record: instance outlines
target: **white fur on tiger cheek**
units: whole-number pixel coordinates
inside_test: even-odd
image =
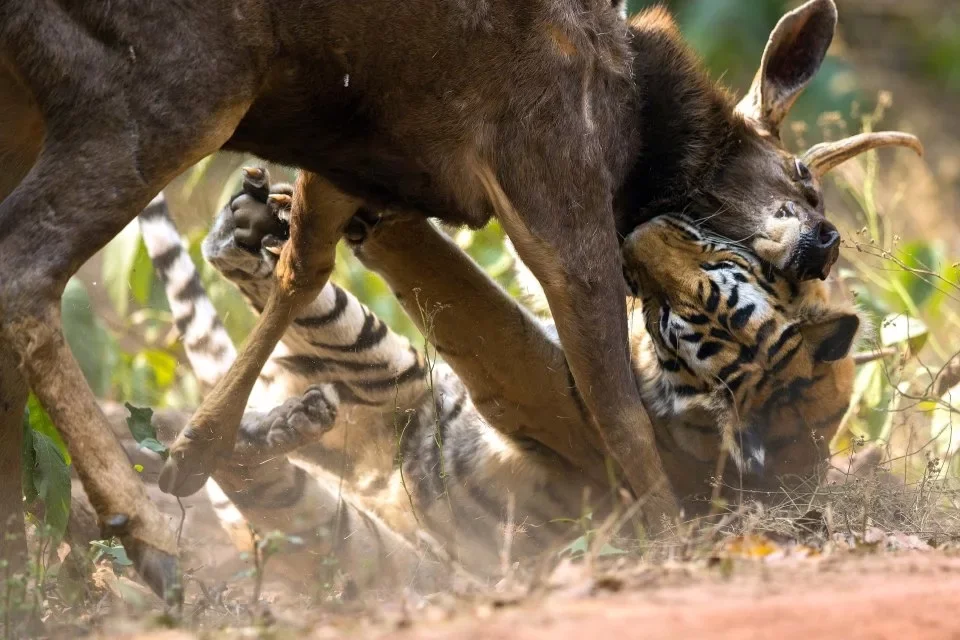
[[[727,310],[727,315],[732,316],[738,311],[750,305],[754,307],[747,322],[746,329],[752,326],[756,326],[771,313],[768,297],[760,287],[752,282],[751,274],[738,267],[728,269],[717,270],[710,272],[710,279],[719,287],[723,304],[727,305],[732,298],[734,286],[737,290],[737,302],[736,306]],[[732,273],[740,273],[747,277],[748,282],[739,282]]]
[[[781,269],[785,268],[799,245],[801,226],[799,219],[795,218],[775,218],[769,215],[766,219],[764,232],[756,237],[752,243],[754,251],[763,259]]]

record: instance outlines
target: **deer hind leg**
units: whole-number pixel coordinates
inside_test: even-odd
[[[0,443],[0,506],[0,561],[7,561],[7,571],[14,575],[26,574],[26,548],[25,540],[21,466],[23,427],[23,415],[28,395],[28,387],[18,365],[19,360],[11,345],[5,344],[0,331]],[[0,169],[0,203],[13,191],[36,161],[44,133],[40,112],[29,93],[25,91],[17,76],[4,65],[0,64]],[[0,586],[0,598],[4,589]]]
[[[360,206],[360,202],[344,194],[326,180],[314,174],[300,172],[294,194],[290,223],[290,239],[283,247],[275,274],[276,282],[259,320],[234,364],[200,406],[188,425],[176,440],[159,479],[160,489],[177,496],[188,496],[202,488],[210,474],[231,455],[246,402],[262,368],[276,347],[293,318],[320,293],[334,267],[336,246],[345,225]]]

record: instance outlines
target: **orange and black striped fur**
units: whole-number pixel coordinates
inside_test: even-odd
[[[828,460],[829,443],[849,404],[855,368],[849,353],[860,331],[861,319],[851,306],[829,302],[823,282],[792,282],[735,243],[715,237],[678,218],[660,217],[637,229],[624,244],[625,273],[641,301],[642,328],[633,327],[634,365],[647,407],[654,415],[658,445],[676,489],[685,497],[704,493],[703,479],[716,472],[718,456],[728,455],[732,462],[722,479],[740,490],[774,491],[790,476],[808,477]],[[661,249],[655,255],[638,249],[652,244]]]
[[[444,234],[423,220],[390,216],[355,220],[348,231],[359,257],[387,280],[405,305],[441,300],[448,283],[473,283],[435,317],[435,334],[429,334],[447,361],[428,366],[421,354],[346,291],[331,283],[294,321],[261,376],[243,425],[233,468],[216,477],[239,513],[220,495],[220,516],[238,532],[243,517],[261,527],[284,529],[329,552],[368,581],[386,574],[384,558],[402,558],[400,582],[434,564],[418,564],[426,539],[430,558],[451,556],[479,574],[495,568],[507,527],[516,557],[530,556],[577,534],[568,523],[591,511],[596,518],[612,508],[602,454],[595,468],[577,468],[555,447],[514,427],[511,408],[523,403],[524,416],[576,440],[592,429],[566,372],[552,326],[539,323],[490,281]],[[861,322],[853,309],[828,302],[822,282],[792,283],[738,244],[716,238],[678,217],[662,216],[638,228],[624,243],[624,271],[640,303],[630,315],[635,378],[652,417],[660,453],[689,514],[705,509],[720,458],[727,456],[723,493],[734,499],[737,490],[776,489],[784,476],[819,474],[828,456],[827,446],[851,395],[853,363],[849,353]],[[269,206],[264,195],[265,172],[249,172],[243,193],[221,212],[203,246],[205,257],[260,310],[270,290],[280,237],[269,235],[258,253],[240,246],[237,220],[254,211],[282,213],[286,187],[273,187]],[[193,366],[226,370],[233,351],[203,352],[227,339],[222,327],[180,300],[190,290],[195,309],[204,307],[202,287],[190,285],[186,261],[176,280],[170,273],[183,249],[160,250],[148,236],[148,246],[175,302],[173,306]],[[521,351],[535,346],[523,363],[526,378],[501,379],[503,392],[493,398],[472,366],[510,372],[509,350]],[[145,235],[177,238],[158,205],[141,218]],[[469,323],[481,317],[503,331],[483,334],[484,350],[472,351],[468,341],[476,337]],[[532,385],[540,391],[512,400],[511,389]],[[357,557],[374,558],[375,572],[358,569]],[[425,277],[417,262],[430,260],[437,268]],[[198,340],[191,325],[205,325],[207,340]],[[296,565],[308,574],[309,552]]]

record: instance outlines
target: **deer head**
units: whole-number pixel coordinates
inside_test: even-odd
[[[734,108],[734,122],[722,161],[693,197],[694,211],[699,219],[709,217],[708,226],[750,246],[764,259],[797,279],[825,278],[838,257],[840,238],[839,230],[826,218],[820,178],[840,163],[868,150],[884,146],[903,146],[922,154],[922,146],[915,136],[898,132],[884,132],[860,134],[835,142],[820,143],[798,156],[787,150],[780,139],[780,126],[797,98],[819,69],[833,37],[837,21],[837,11],[833,0],[812,0],[783,16],[772,32],[761,59],[760,67],[747,94]]]

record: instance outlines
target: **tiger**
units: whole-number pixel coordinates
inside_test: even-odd
[[[579,535],[584,517],[602,518],[616,510],[625,486],[607,456],[574,385],[553,323],[534,316],[483,272],[442,230],[429,221],[395,212],[361,212],[349,223],[344,236],[362,263],[383,277],[428,342],[421,350],[396,333],[348,291],[331,282],[294,321],[262,371],[242,423],[233,458],[207,486],[223,523],[236,533],[248,522],[258,529],[280,529],[301,539],[303,547],[289,555],[291,568],[308,576],[330,557],[359,584],[435,584],[447,580],[454,565],[474,576],[490,576],[501,564],[507,539],[514,558],[532,558]],[[631,352],[635,379],[651,418],[660,455],[687,516],[703,513],[720,497],[733,501],[746,494],[762,500],[790,481],[823,474],[829,445],[852,395],[854,364],[851,352],[865,325],[856,307],[831,301],[822,281],[792,282],[737,242],[713,235],[681,215],[662,215],[639,227],[623,240],[623,270],[630,292]],[[237,287],[257,312],[264,309],[283,245],[291,198],[289,184],[271,184],[265,168],[248,168],[240,191],[218,215],[202,246],[204,258]],[[149,253],[165,286],[188,359],[202,381],[210,385],[227,370],[236,353],[208,301],[160,196],[139,218]]]

